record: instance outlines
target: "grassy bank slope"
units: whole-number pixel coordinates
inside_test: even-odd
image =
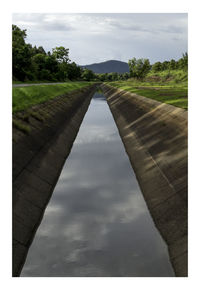
[[[156,74],[151,72],[147,76],[144,81],[140,81],[135,79],[130,79],[126,81],[118,81],[106,83],[115,87],[141,95],[150,98],[155,99],[155,100],[169,104],[186,109],[188,108],[188,98],[187,77],[187,73],[182,71],[177,70],[172,72],[164,71]]]
[[[17,81],[13,80],[12,83],[12,85],[19,84],[30,84],[45,83],[55,83],[55,81],[43,81],[45,80],[39,81],[27,81],[21,82],[23,81]]]
[[[85,82],[81,81],[83,82],[71,82],[63,84],[49,85],[27,86],[29,87],[17,87],[13,88],[13,113],[27,109],[32,106],[41,103],[48,101],[48,100],[60,95],[65,94],[69,92],[89,85],[93,83],[89,82]]]

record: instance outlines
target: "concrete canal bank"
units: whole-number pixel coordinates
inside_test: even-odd
[[[106,97],[126,150],[142,191],[148,207],[156,226],[167,244],[172,265],[177,276],[183,277],[187,276],[187,113],[185,110],[150,99],[117,89],[107,85],[100,85]]]
[[[75,91],[67,95],[58,97],[45,103],[32,108],[32,113],[27,117],[25,113],[19,113],[13,117],[14,120],[19,121],[21,125],[27,125],[24,123],[28,122],[29,133],[25,132],[14,127],[13,130],[13,276],[19,276],[22,268],[30,245],[43,216],[44,211],[56,184],[64,163],[70,151],[84,116],[88,108],[91,98],[95,91],[97,84]],[[69,105],[69,95],[72,100]]]
[[[104,95],[99,90],[94,95],[80,128],[72,149],[63,167],[50,201],[47,206],[42,220],[30,248],[20,276],[25,277],[130,277],[174,277],[174,273],[169,260],[168,250],[166,245],[155,226],[145,202],[118,131]]]

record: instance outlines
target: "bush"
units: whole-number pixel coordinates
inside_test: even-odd
[[[135,77],[139,79],[143,79],[147,74],[150,71],[151,67],[149,60],[150,59],[138,59],[134,58],[130,60],[129,61],[128,63],[131,77]]]
[[[46,69],[42,69],[39,74],[39,79],[42,80],[51,80],[51,76],[50,71]]]

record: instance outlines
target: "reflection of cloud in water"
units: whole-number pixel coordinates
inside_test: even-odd
[[[102,142],[102,143],[112,141],[117,140],[117,134],[112,132],[112,131],[110,132],[109,128],[100,128],[97,126],[90,126],[88,129],[87,135],[81,136],[77,139],[76,140],[74,144],[86,144],[91,143],[95,145],[95,143]]]
[[[167,250],[150,217],[133,172],[121,141],[117,134],[117,130],[106,103],[99,101],[91,101],[94,106],[90,107],[79,132],[77,141],[75,142],[70,155],[66,162],[51,200],[46,210],[44,218],[29,252],[22,276],[169,276],[174,276],[168,261]],[[98,124],[93,124],[95,119]]]
[[[62,205],[58,204],[49,204],[48,209],[46,212],[46,214],[50,215],[54,215],[55,213],[60,212],[61,208],[62,210]]]

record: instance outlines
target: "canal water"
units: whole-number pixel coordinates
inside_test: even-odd
[[[92,277],[102,276],[117,277],[160,277],[175,276],[169,260],[167,247],[156,228],[149,213],[130,163],[111,113],[103,94],[96,92],[83,121],[69,157],[67,159],[53,194],[29,251],[21,276],[26,277],[79,277],[83,276]]]

